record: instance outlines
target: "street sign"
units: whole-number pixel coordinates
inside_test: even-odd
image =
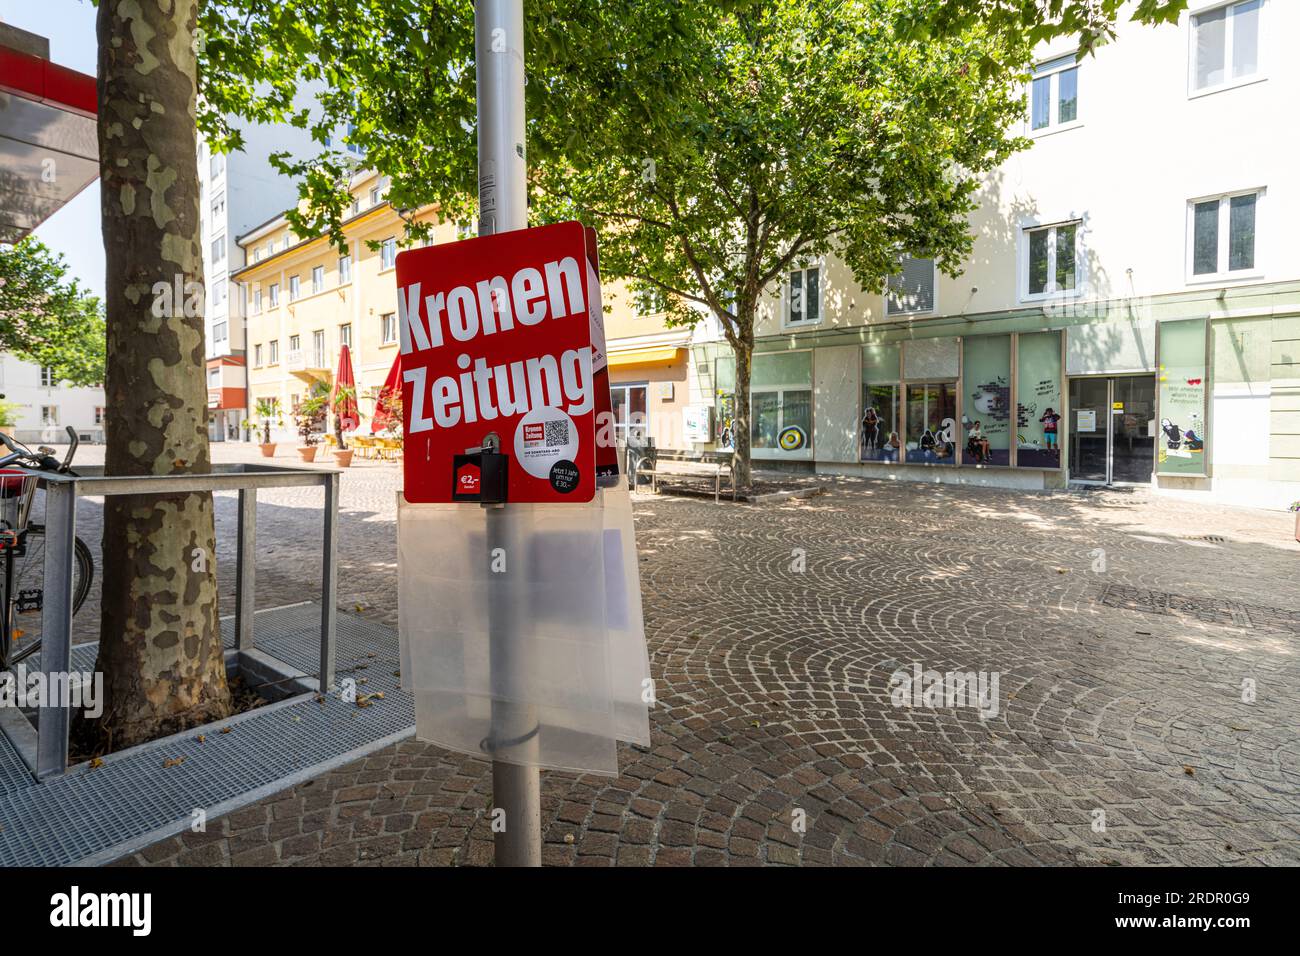
[[[398,321],[402,358],[404,495],[413,504],[467,500],[457,489],[469,487],[456,472],[456,457],[483,446],[489,435],[497,435],[499,451],[509,458],[505,500],[512,502],[591,501],[596,489],[596,414],[599,404],[593,344],[603,349],[603,342],[594,341],[589,270],[595,257],[582,223],[568,222],[405,251],[397,255]]]

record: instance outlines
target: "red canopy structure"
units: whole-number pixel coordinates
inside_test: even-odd
[[[400,399],[401,395],[401,357],[399,353],[396,357],[384,384],[380,390],[377,400],[375,412],[372,419],[371,431],[376,434],[387,429],[401,427]]]
[[[339,364],[331,400],[331,406],[339,417],[344,431],[355,431],[361,422],[355,394],[355,380],[349,347],[345,344],[340,349]],[[352,395],[340,403],[338,398],[340,389],[346,387],[352,388]]]
[[[0,23],[0,94],[0,118],[0,242],[17,243],[98,177],[95,79],[49,62],[48,39]]]

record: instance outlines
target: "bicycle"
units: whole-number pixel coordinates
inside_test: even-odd
[[[69,448],[62,462],[53,457],[54,449],[41,445],[34,451],[0,431],[0,443],[9,449],[10,454],[0,457],[0,671],[9,669],[39,650],[41,643],[40,612],[43,608],[43,580],[45,549],[45,526],[28,521],[35,495],[37,476],[10,466],[18,465],[30,470],[77,476],[70,467],[79,443],[75,430],[68,425]],[[73,584],[73,615],[77,613],[88,595],[93,579],[94,566],[90,548],[78,536],[74,541]]]

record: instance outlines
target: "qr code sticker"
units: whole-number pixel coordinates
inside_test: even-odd
[[[569,445],[569,424],[567,420],[560,420],[546,421],[545,447],[557,447]]]

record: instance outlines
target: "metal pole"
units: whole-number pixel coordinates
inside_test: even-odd
[[[524,101],[524,49],[522,0],[475,0],[479,201],[479,232],[480,236],[527,227]],[[494,833],[497,866],[541,866],[540,781],[535,762],[537,719],[534,710],[498,698],[492,707],[493,805],[505,811],[504,829]],[[506,507],[485,507],[487,551],[484,560],[490,563],[494,549],[502,548],[507,560],[505,574],[489,574],[489,633],[492,685],[498,697],[511,697],[518,676],[526,672],[525,649],[519,641],[505,587],[506,574],[517,573],[522,556],[515,551]]]
[[[240,651],[251,650],[254,645],[254,603],[256,535],[256,488],[249,488],[238,491],[238,511],[236,579],[235,646]]]
[[[39,665],[46,678],[46,687],[51,686],[50,678],[54,673],[70,677],[73,568],[77,482],[51,481],[45,485],[46,537],[43,576],[42,642]],[[69,751],[70,701],[47,701],[39,709],[36,774],[38,779],[63,774],[66,770]]]
[[[337,565],[339,476],[337,472],[325,476],[323,483],[324,496],[320,640],[320,653],[318,675],[318,692],[324,695],[332,686],[335,679]]]

